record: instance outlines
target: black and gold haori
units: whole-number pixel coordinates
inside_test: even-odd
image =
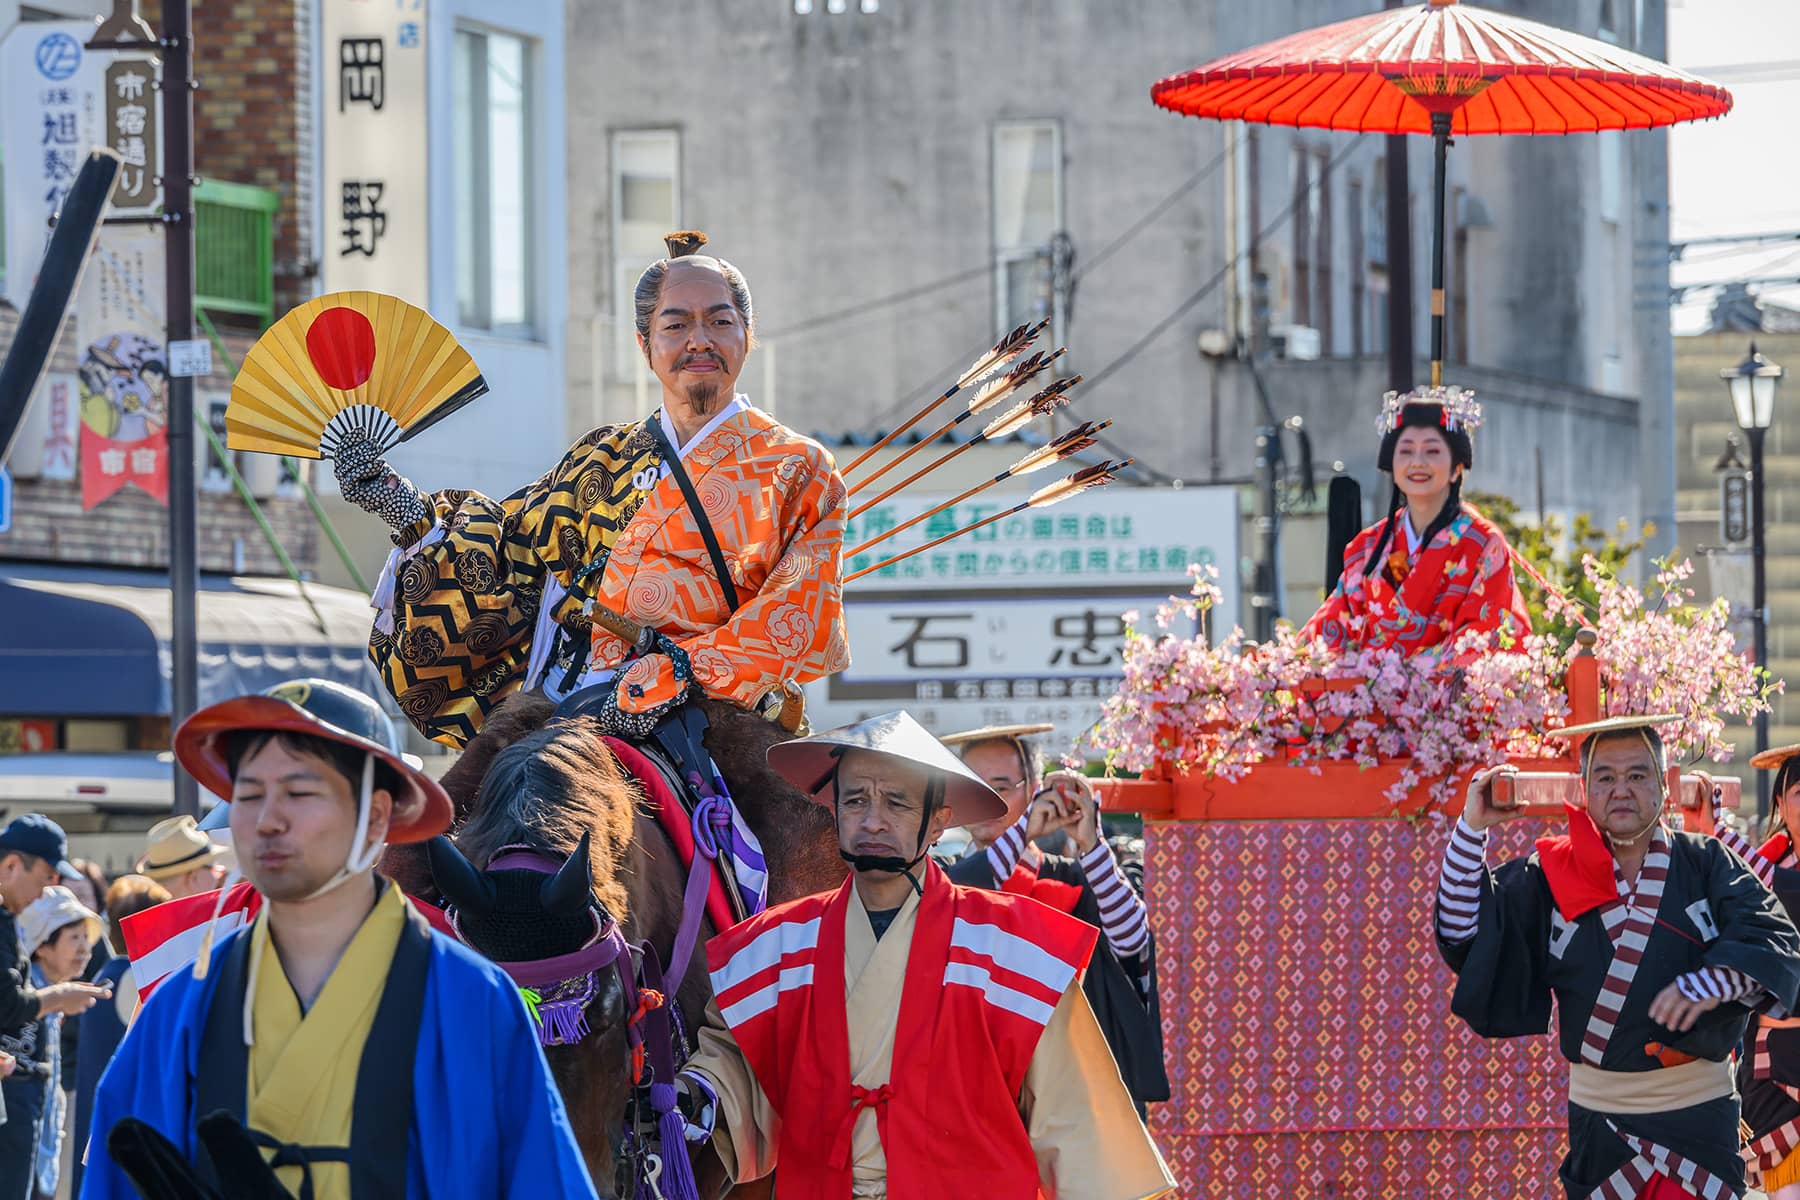
[[[370,655],[405,715],[431,739],[459,748],[473,737],[489,711],[522,684],[532,657],[532,640],[548,582],[561,642],[586,656],[591,624],[584,613],[613,544],[642,503],[661,463],[654,438],[644,422],[600,427],[589,433],[547,475],[499,502],[473,492],[451,489],[434,494],[427,517],[395,537],[404,547],[415,544],[437,525],[445,535],[403,561],[396,572],[391,634],[378,627],[371,635]]]

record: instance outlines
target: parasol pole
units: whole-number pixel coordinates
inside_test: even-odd
[[[1447,155],[1452,118],[1450,111],[1432,111],[1431,128],[1434,144],[1434,208],[1431,306],[1432,320],[1432,355],[1430,381],[1433,388],[1442,386],[1443,363],[1445,358],[1446,313],[1445,262],[1445,236],[1447,193],[1446,181]]]
[[[1117,472],[1131,465],[1133,460],[1128,459],[1117,462],[1108,461],[1078,470],[1063,479],[1042,488],[1020,503],[915,547],[905,550],[882,561],[845,576],[844,584],[1009,517],[1030,509],[1048,507],[1095,487],[1105,486],[1113,481]]]

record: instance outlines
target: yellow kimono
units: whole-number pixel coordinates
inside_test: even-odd
[[[1037,1161],[1041,1191],[1050,1200],[1145,1200],[1172,1195],[1176,1184],[1138,1117],[1077,977],[1064,991],[1040,1037],[1017,1104]],[[919,900],[911,894],[884,935],[877,941],[857,890],[852,886],[844,934],[844,974],[853,1084],[874,1090],[890,1080],[900,1002]],[[684,1069],[702,1074],[718,1096],[719,1107],[713,1143],[733,1181],[758,1178],[775,1169],[780,1120],[714,1004],[709,1004],[696,1053]],[[875,1111],[866,1108],[857,1116],[851,1135],[852,1195],[859,1200],[887,1197],[886,1164]],[[953,1110],[958,1099],[945,1095],[940,1102]]]
[[[353,1101],[363,1048],[370,1032],[407,915],[406,903],[397,887],[387,886],[332,972],[311,1008],[303,1014],[270,936],[267,907],[259,915],[251,931],[254,992],[249,1001],[255,1041],[249,1048],[246,1111],[247,1125],[285,1143],[306,1146],[348,1147],[351,1143]],[[350,1200],[350,1166],[337,1162],[317,1162],[311,1167],[315,1200]],[[302,1167],[280,1167],[276,1175],[293,1195],[301,1194]]]
[[[727,559],[741,607],[730,612],[700,533],[646,423],[600,427],[588,434],[546,476],[502,501],[463,491],[438,492],[431,516],[396,537],[402,544],[374,597],[378,615],[369,652],[403,711],[427,736],[456,747],[467,743],[493,706],[515,690],[557,675],[592,646],[591,666],[604,669],[623,665],[630,648],[592,624],[585,611],[592,601],[657,627],[688,652],[695,682],[713,696],[749,706],[787,679],[804,683],[847,666],[840,583],[846,489],[827,450],[739,399],[695,443],[680,449],[681,459]],[[622,710],[641,713],[674,697],[679,690],[668,658],[654,655],[630,664],[618,695]]]

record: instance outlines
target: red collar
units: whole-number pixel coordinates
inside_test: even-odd
[[[1569,834],[1540,838],[1536,843],[1539,861],[1559,911],[1566,921],[1574,921],[1586,913],[1618,899],[1614,857],[1585,807],[1565,804],[1568,816]]]

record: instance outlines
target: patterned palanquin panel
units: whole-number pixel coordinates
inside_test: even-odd
[[[1151,1124],[1188,1196],[1375,1197],[1550,1195],[1564,1141],[1566,1070],[1547,1037],[1494,1042],[1477,1038],[1448,1012],[1452,977],[1436,952],[1429,925],[1445,830],[1440,824],[1385,820],[1150,823],[1146,848],[1147,900],[1156,934],[1171,1102],[1153,1107]],[[1490,862],[1527,852],[1541,824],[1521,821],[1496,831]]]

